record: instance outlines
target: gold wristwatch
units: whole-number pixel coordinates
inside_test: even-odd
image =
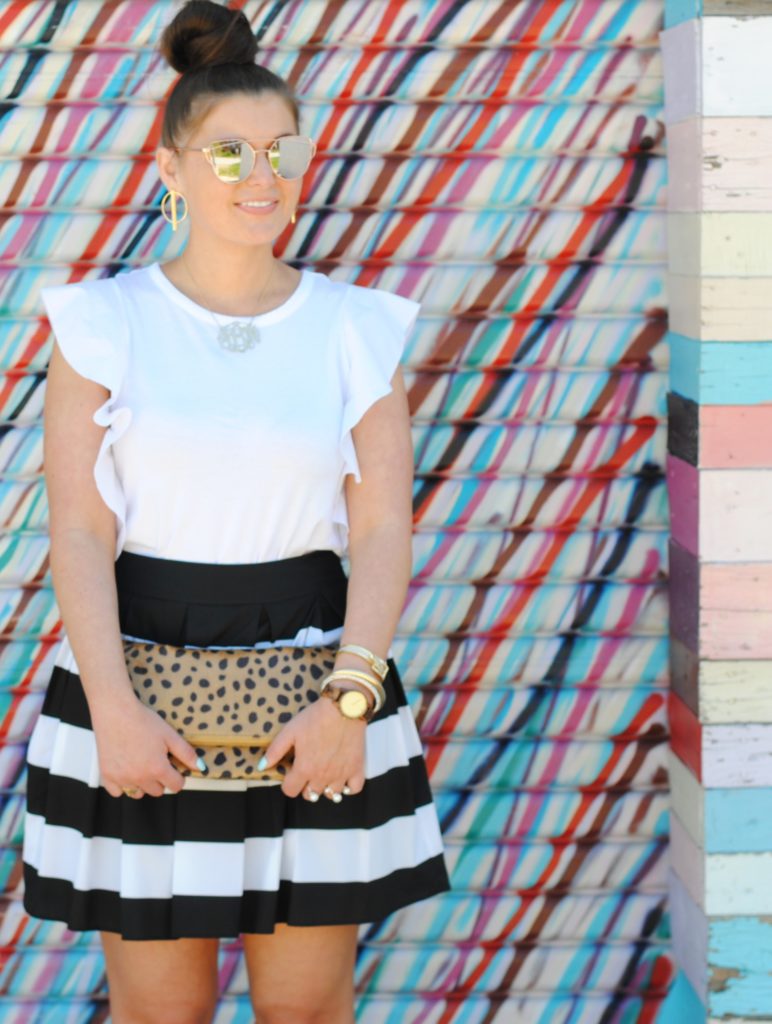
[[[372,718],[374,711],[364,693],[357,688],[347,688],[330,684],[322,691],[321,695],[330,699],[335,703],[343,716],[349,719],[361,719],[368,723]]]

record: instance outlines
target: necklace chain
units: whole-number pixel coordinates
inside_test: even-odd
[[[218,330],[217,339],[221,347],[228,351],[243,352],[256,346],[261,339],[259,331],[253,321],[262,314],[256,313],[247,324],[237,320],[222,325],[213,312],[207,306],[207,310],[212,318]],[[194,286],[198,290],[198,286],[182,254],[180,258]],[[273,262],[260,295],[261,301],[272,275],[274,265]]]

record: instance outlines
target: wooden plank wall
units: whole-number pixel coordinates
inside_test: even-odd
[[[670,888],[675,954],[711,1021],[772,1020],[772,529],[772,245],[772,71],[772,11],[769,4],[684,0],[667,4],[663,48],[668,148],[670,375],[667,475],[671,513],[671,847]]]
[[[343,280],[386,288],[421,300],[421,317],[403,358],[415,430],[414,576],[394,647],[424,743],[448,852],[453,892],[362,929],[356,974],[361,1024],[652,1024],[674,976],[668,916],[668,634],[666,446],[665,173],[660,42],[664,0],[229,0],[244,9],[260,40],[263,62],[290,79],[301,97],[302,126],[319,141],[296,222],[277,243],[277,256]],[[40,412],[51,336],[37,297],[42,284],[104,277],[172,255],[185,239],[160,218],[161,187],[153,164],[160,101],[174,80],[153,49],[174,5],[167,0],[22,0],[0,4],[5,79],[0,174],[3,203],[0,324],[6,424],[2,453],[4,632],[0,675],[6,887],[0,968],[0,1019],[7,1024],[96,1024],[106,1019],[105,981],[97,937],[26,917],[18,899],[23,748],[50,669],[59,623],[47,569],[46,506],[41,480]],[[221,948],[219,1024],[252,1024],[240,945],[228,939]],[[712,368],[711,388],[729,386],[719,366]],[[684,459],[687,490],[695,468]]]

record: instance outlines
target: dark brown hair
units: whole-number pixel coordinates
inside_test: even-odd
[[[162,32],[159,48],[165,59],[180,75],[166,102],[161,133],[161,145],[171,147],[180,144],[184,131],[204,116],[219,96],[240,92],[258,94],[271,91],[282,97],[292,112],[296,126],[300,130],[299,104],[286,80],[254,61],[259,47],[244,11],[232,10],[210,0],[188,0]]]

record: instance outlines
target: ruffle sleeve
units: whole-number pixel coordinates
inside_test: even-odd
[[[93,468],[93,474],[98,491],[106,504],[115,514],[117,522],[115,557],[122,551],[126,530],[126,500],[116,469],[112,447],[129,426],[132,415],[129,406],[120,404],[119,398],[128,359],[128,336],[119,285],[113,278],[43,287],[40,292],[42,301],[57,343],[66,361],[81,375],[102,385],[110,391],[110,395],[94,412],[92,421],[106,428]]]
[[[421,307],[419,302],[381,289],[350,285],[342,301],[341,324],[341,338],[344,367],[343,371],[345,400],[342,417],[340,444],[344,465],[343,476],[352,473],[357,482],[361,482],[361,475],[351,431],[371,405],[391,391],[391,379],[399,364],[407,340],[415,324]]]

